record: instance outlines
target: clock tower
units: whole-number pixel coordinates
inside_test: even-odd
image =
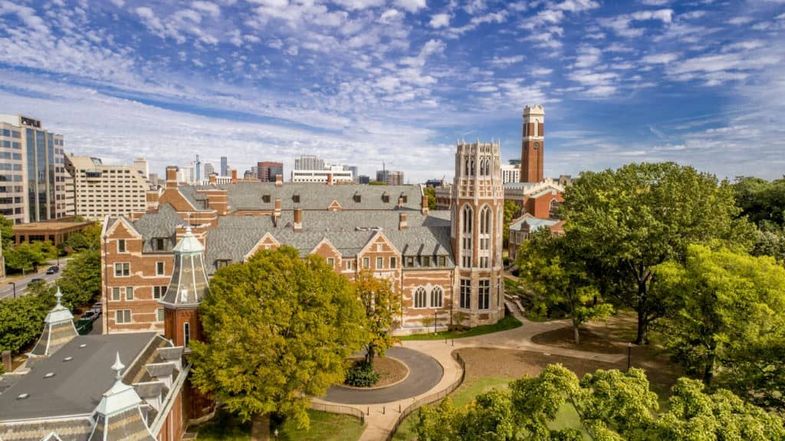
[[[543,169],[544,159],[544,110],[542,105],[526,105],[523,110],[523,124],[522,143],[521,166],[520,180],[523,182],[534,183],[543,181],[544,177]]]

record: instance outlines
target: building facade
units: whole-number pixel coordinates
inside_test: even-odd
[[[145,173],[146,161],[137,159],[132,166],[103,164],[99,158],[83,156],[67,155],[65,164],[73,183],[73,194],[75,214],[93,220],[103,219],[107,215],[115,216],[143,212],[148,209],[148,194],[151,190],[151,185]]]
[[[389,170],[383,169],[385,170],[378,170],[376,174],[376,182],[382,182],[388,185],[404,185],[404,175],[403,171],[397,171]]]
[[[276,176],[279,175],[283,176],[284,170],[282,162],[263,161],[257,163],[257,178],[262,182],[275,182]]]
[[[225,156],[221,156],[220,159],[220,175],[223,176],[229,176],[229,171],[228,158]]]
[[[64,164],[64,147],[63,136],[45,130],[39,120],[19,115],[0,115],[0,213],[18,223],[36,222],[57,219],[73,215],[73,208],[66,191],[67,174]]]
[[[291,176],[291,182],[295,183],[344,184],[349,184],[353,183],[353,176],[351,170],[344,170],[343,166],[331,166],[325,169],[297,169],[292,171]]]
[[[529,183],[536,183],[544,180],[544,110],[542,105],[526,105],[523,110],[522,152],[521,157],[521,165],[520,182]]]
[[[504,184],[515,182],[520,182],[520,164],[507,164],[501,166],[502,176],[502,180]]]
[[[298,158],[295,158],[295,162],[294,167],[295,170],[325,170],[325,162],[317,156],[313,155],[302,155]]]

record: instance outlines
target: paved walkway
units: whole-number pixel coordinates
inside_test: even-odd
[[[367,426],[359,441],[384,441],[395,426],[399,415],[399,409],[405,409],[409,404],[445,390],[461,378],[461,367],[452,356],[453,351],[464,348],[484,347],[530,351],[612,363],[619,363],[626,357],[622,354],[602,354],[536,344],[531,341],[532,336],[571,325],[568,320],[541,322],[532,322],[521,316],[516,307],[512,307],[513,315],[524,324],[520,327],[505,331],[473,337],[450,340],[404,341],[402,347],[428,354],[439,362],[443,368],[443,374],[440,381],[429,390],[412,397],[373,404],[354,405],[344,404],[356,408],[368,413],[365,419]],[[315,399],[316,402],[329,404],[329,401]],[[416,374],[413,368],[410,377]]]

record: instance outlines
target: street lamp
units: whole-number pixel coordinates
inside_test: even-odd
[[[14,282],[8,282],[12,285],[13,289],[13,297],[15,300],[16,296],[16,283]]]

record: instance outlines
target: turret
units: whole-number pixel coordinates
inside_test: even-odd
[[[34,348],[28,355],[31,357],[42,357],[49,356],[78,335],[73,320],[73,316],[69,309],[65,307],[61,304],[62,294],[58,286],[55,296],[56,298],[56,305],[47,315],[44,321],[45,325],[42,334]]]

